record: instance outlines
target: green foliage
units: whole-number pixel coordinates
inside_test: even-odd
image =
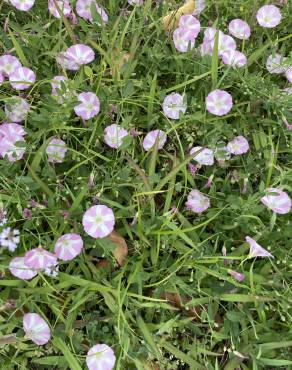
[[[0,47],[3,53],[13,49],[22,62],[37,72],[37,83],[26,96],[32,109],[24,125],[28,133],[25,159],[12,164],[6,160],[0,160],[0,200],[9,212],[9,225],[21,230],[20,254],[41,244],[52,252],[55,240],[63,233],[73,231],[83,235],[85,251],[74,260],[60,265],[61,274],[55,280],[41,275],[27,282],[14,278],[7,269],[13,254],[0,253],[0,367],[5,370],[20,369],[85,369],[85,354],[95,343],[106,343],[114,349],[117,358],[116,369],[201,369],[216,370],[291,368],[291,348],[291,243],[292,239],[291,214],[275,217],[259,200],[267,186],[281,187],[292,195],[292,168],[291,131],[285,130],[283,116],[291,120],[291,95],[282,95],[280,90],[287,86],[284,77],[268,74],[265,65],[267,56],[276,51],[291,57],[291,2],[282,7],[283,20],[278,27],[267,32],[256,24],[255,15],[260,3],[249,0],[235,1],[210,1],[200,20],[204,28],[211,19],[226,33],[230,19],[239,18],[251,20],[252,36],[249,41],[237,44],[248,57],[248,67],[239,70],[228,68],[219,61],[216,47],[212,57],[201,57],[197,48],[184,54],[176,51],[169,36],[162,30],[160,18],[181,2],[145,1],[145,5],[127,14],[124,1],[111,0],[99,2],[109,11],[109,23],[101,28],[97,11],[92,25],[79,18],[78,25],[71,25],[67,19],[58,20],[48,15],[47,2],[39,1],[29,13],[21,13],[6,3],[0,3],[0,22],[9,26],[1,29]],[[115,212],[117,230],[126,240],[130,252],[125,264],[120,268],[112,256],[113,245],[107,239],[95,240],[85,235],[81,223],[83,212],[96,201],[111,207]],[[70,78],[68,99],[60,105],[51,94],[50,81],[60,72],[55,61],[56,54],[70,45],[77,34],[80,41],[94,48],[97,57],[94,63],[68,74]],[[248,137],[251,149],[246,155],[233,157],[223,165],[204,167],[193,177],[188,171],[190,145],[201,145],[214,149],[238,135]],[[163,150],[145,153],[141,146],[143,134],[128,141],[118,150],[112,150],[103,144],[103,129],[112,122],[145,134],[151,129],[164,129],[169,139]],[[22,315],[26,312],[39,312],[50,324],[53,339],[45,346],[39,347],[23,338]],[[71,111],[77,100],[73,91],[93,91],[100,97],[102,112],[85,126]],[[235,104],[229,115],[220,118],[205,113],[205,97],[215,87],[229,90]],[[184,206],[188,192],[193,188],[203,189],[209,176],[214,176],[210,189],[205,189],[211,200],[211,208],[199,216],[190,213]],[[177,121],[170,121],[162,113],[161,104],[165,96],[173,91],[186,94],[188,112]],[[48,163],[45,150],[50,138],[58,136],[66,142],[69,148],[65,163],[54,165]],[[246,235],[255,236],[277,258],[247,260]],[[0,104],[6,102],[15,92],[5,82],[0,88]],[[22,214],[32,198],[42,206],[32,209],[32,219],[25,219]],[[246,280],[237,283],[227,272],[231,268],[245,274]],[[129,60],[120,67],[119,62],[125,52],[129,54]],[[94,187],[87,187],[90,175],[94,174]],[[246,194],[241,193],[246,181],[248,190]],[[99,264],[104,258],[108,263],[105,268]],[[196,42],[197,46],[202,40],[202,32]],[[224,248],[228,257],[221,256]]]

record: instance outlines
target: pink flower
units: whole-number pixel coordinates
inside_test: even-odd
[[[217,30],[219,34],[219,41],[224,35],[224,33],[223,32],[212,27],[207,27],[204,32],[204,37],[203,42],[214,42],[216,36]]]
[[[226,114],[231,110],[233,105],[232,96],[228,93],[226,91],[217,89],[208,94],[206,98],[206,109],[211,113],[218,116],[222,116]]]
[[[12,87],[17,90],[24,90],[28,88],[34,83],[36,79],[36,75],[35,74],[31,69],[24,67],[20,67],[17,69],[9,75],[9,80]]]
[[[29,112],[30,108],[30,107],[26,100],[22,98],[17,96],[14,96],[8,100],[5,105],[5,114],[8,120],[12,122],[17,122],[15,123],[21,122],[25,120],[28,112]]]
[[[285,60],[288,58],[284,58],[282,55],[275,53],[277,54],[272,54],[267,58],[266,67],[268,71],[272,74],[281,74],[286,72],[287,66],[285,66]]]
[[[48,325],[44,319],[39,315],[35,313],[28,313],[23,316],[23,327],[26,337],[32,340],[35,344],[39,345],[43,345],[47,343],[50,339],[51,335],[50,329]]]
[[[193,41],[198,35],[200,31],[200,23],[196,18],[191,15],[182,15],[179,21],[179,26],[180,28],[184,28],[187,32],[186,31],[187,35],[186,37],[190,40],[188,41]]]
[[[201,13],[205,8],[206,7],[205,0],[195,0],[195,9],[193,13],[193,15],[200,15]]]
[[[142,144],[145,151],[148,151],[153,148],[156,142],[158,136],[158,149],[162,149],[166,142],[167,138],[167,136],[165,132],[161,130],[152,130],[154,131],[150,131],[145,137]]]
[[[78,65],[79,66],[84,65],[90,63],[95,59],[95,55],[93,50],[88,46],[83,44],[77,44],[68,48],[66,52],[65,51],[65,56],[72,62]]]
[[[273,28],[277,26],[280,22],[282,17],[281,14],[280,10],[274,5],[264,5],[258,10],[257,15],[257,20],[260,26],[268,28]]]
[[[137,6],[143,5],[143,0],[128,0],[128,3],[131,5],[139,5]]]
[[[166,96],[162,105],[164,114],[169,118],[173,119],[177,119],[176,120],[180,118],[180,114],[183,113],[183,114],[186,112],[187,106],[186,102],[184,100],[184,96],[181,95],[177,93],[170,93],[172,94]]]
[[[251,34],[251,30],[248,24],[244,21],[240,19],[233,19],[229,24],[229,33],[233,36],[239,39],[244,40],[248,39],[249,38]]]
[[[78,15],[86,20],[88,20],[93,23],[93,17],[91,11],[91,7],[95,5],[97,13],[100,15],[104,23],[108,23],[108,15],[104,9],[100,6],[97,4],[95,0],[77,0],[76,7],[76,11]]]
[[[25,148],[23,147],[16,146],[16,143],[25,142],[24,136],[27,135],[23,129],[19,124],[15,123],[3,123],[0,127],[0,154],[3,158],[7,156],[7,157],[10,162],[14,162],[22,158],[25,152]]]
[[[57,257],[62,260],[67,261],[74,259],[75,257],[81,253],[83,246],[83,241],[80,235],[76,234],[65,234],[60,237],[57,241],[55,245],[54,251]]]
[[[221,38],[221,36],[219,36],[218,47],[218,55],[222,57],[224,54],[225,53],[230,50],[235,50],[236,48],[236,43],[232,37],[224,34]]]
[[[292,67],[290,67],[286,70],[285,75],[286,77],[289,82],[292,83]]]
[[[52,90],[52,95],[57,96],[57,101],[61,104],[65,101],[63,100],[67,98],[70,96],[70,92],[68,88],[67,87],[68,78],[64,76],[60,75],[62,76],[55,76],[52,80],[51,84]],[[65,89],[64,89],[62,85],[65,85]]]
[[[97,205],[93,206],[86,211],[83,217],[82,223],[85,231],[87,234],[94,238],[103,238],[109,235],[113,231],[115,223],[115,219],[113,211],[108,207],[104,205]]]
[[[193,49],[195,44],[195,39],[191,39],[191,36],[192,32],[182,27],[177,27],[173,33],[173,41],[176,49],[180,52],[186,52]]]
[[[86,363],[89,370],[112,370],[114,367],[116,360],[116,358],[114,352],[111,347],[105,344],[98,344],[94,346],[88,351],[86,358]]]
[[[292,130],[292,124],[289,124],[289,123],[286,118],[283,118],[283,121],[285,125],[288,130]]]
[[[61,52],[56,56],[56,60],[59,65],[64,69],[73,71],[77,71],[80,67],[80,65],[75,62],[68,57],[66,53],[67,52]]]
[[[241,136],[238,136],[233,139],[233,140],[229,142],[227,146],[227,150],[232,154],[239,155],[246,153],[249,149],[249,145],[248,142],[245,137]]]
[[[37,270],[42,270],[48,268],[57,264],[57,256],[45,250],[41,247],[39,247],[37,248],[32,249],[25,253],[24,259],[24,263],[30,268]]]
[[[19,10],[23,11],[27,11],[31,9],[34,4],[35,0],[9,0],[11,4]]]
[[[69,80],[68,79],[68,78],[64,76],[60,75],[62,76],[55,76],[52,80],[51,84],[52,90],[52,94],[57,94],[57,89],[58,91],[61,87],[61,85],[62,81],[63,83]]]
[[[201,165],[205,165],[209,166],[214,164],[214,151],[208,148],[203,148],[199,146],[196,147],[194,147],[190,150],[190,154],[193,154],[201,150],[194,158],[194,161],[198,162]]]
[[[273,258],[275,257],[257,243],[255,240],[248,236],[246,236],[245,240],[250,246],[249,256],[250,258],[259,257],[269,257]]]
[[[10,136],[14,137],[19,136],[25,136],[26,134],[26,133],[22,126],[16,123],[2,123],[4,124],[0,125],[0,138],[3,136]]]
[[[225,51],[222,56],[222,61],[223,59],[224,64],[233,66],[234,67],[242,67],[246,65],[247,63],[247,59],[245,55],[237,50],[230,49],[226,51]]]
[[[2,85],[5,79],[3,73],[0,72],[0,87]]]
[[[210,55],[211,56],[213,52],[213,46],[212,42],[211,42],[205,41],[207,42],[203,42],[200,46],[200,53],[202,57],[206,55]]]
[[[69,17],[72,11],[70,4],[71,3],[67,0],[60,0],[56,1],[60,9],[64,15],[65,17]],[[48,9],[50,13],[50,14],[59,19],[61,18],[61,17],[55,5],[54,0],[49,0],[48,3]]]
[[[26,265],[24,261],[24,257],[15,257],[10,261],[9,268],[11,274],[20,279],[25,280],[29,280],[36,276],[37,275],[37,271],[31,269]]]
[[[129,135],[128,131],[116,124],[112,124],[112,125],[106,127],[104,131],[104,140],[106,144],[112,148],[118,149],[121,145],[122,146],[124,138]]]
[[[195,176],[196,173],[198,169],[198,166],[196,166],[191,163],[188,164],[188,168],[189,172],[193,175],[191,176]]]
[[[65,157],[67,151],[67,147],[65,142],[63,140],[57,139],[55,139],[55,138],[51,140],[46,149],[46,153],[48,156],[48,161],[54,163],[62,163]]]
[[[236,271],[232,270],[228,270],[228,272],[232,277],[239,282],[241,282],[245,279],[245,275]]]
[[[261,202],[274,212],[278,214],[286,214],[290,212],[291,208],[291,200],[287,193],[277,188],[269,188],[264,192],[267,192],[265,196],[261,198]]]
[[[85,93],[80,93],[77,98],[79,102],[81,102],[82,103],[74,107],[74,110],[77,116],[81,117],[84,120],[88,120],[92,118],[98,114],[100,110],[100,103],[99,99],[94,93],[90,92],[83,92]]]
[[[8,77],[16,70],[21,67],[23,66],[17,57],[7,54],[6,55],[2,55],[0,58],[0,73],[7,77]]]
[[[210,202],[209,198],[197,190],[193,190],[189,193],[186,204],[186,208],[190,210],[195,213],[201,213],[210,207]]]

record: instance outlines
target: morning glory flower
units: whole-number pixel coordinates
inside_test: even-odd
[[[30,108],[30,107],[26,100],[22,98],[17,96],[13,96],[6,102],[5,107],[5,114],[6,116],[8,121],[17,123],[21,122],[25,120],[28,112],[29,112]]]
[[[152,149],[155,145],[158,136],[158,150],[162,149],[166,142],[167,138],[167,136],[165,132],[161,130],[152,130],[154,131],[150,131],[145,137],[142,144],[145,151],[148,151]]]
[[[65,142],[63,140],[54,138],[54,139],[51,140],[46,149],[46,153],[48,156],[48,161],[54,163],[62,163],[65,157],[67,151],[67,147]]]
[[[214,164],[214,151],[208,148],[203,148],[199,146],[196,147],[194,147],[190,150],[190,154],[194,154],[200,150],[201,150],[198,154],[194,156],[194,161],[195,161],[201,165],[205,165],[209,166]]]
[[[23,90],[27,89],[34,83],[36,79],[36,75],[35,74],[31,69],[24,67],[20,67],[15,70],[9,76],[9,80],[12,87],[17,90]]]
[[[112,125],[106,127],[104,131],[104,140],[106,144],[112,148],[118,149],[121,145],[122,146],[124,138],[129,135],[128,131],[126,130],[122,127],[116,124],[112,124]]]
[[[286,192],[282,191],[281,189],[275,188],[269,188],[265,191],[266,195],[265,196],[261,198],[261,202],[274,212],[278,214],[286,214],[290,212],[291,208],[291,199]]]
[[[25,253],[24,262],[28,267],[37,270],[42,270],[52,266],[55,266],[57,262],[57,256],[45,250],[41,247],[39,247],[37,248],[32,249]]]
[[[19,10],[23,11],[27,11],[31,9],[33,7],[35,0],[9,0],[12,5]]]
[[[22,67],[22,65],[18,58],[14,56],[7,54],[0,56],[0,73],[3,74],[4,77],[8,77],[17,69],[21,67]]]
[[[187,209],[190,210],[195,213],[201,213],[210,207],[210,201],[208,197],[197,190],[192,190],[189,194],[187,199],[186,206]]]
[[[227,150],[232,154],[239,155],[246,153],[249,149],[249,145],[248,142],[245,137],[241,136],[238,136],[233,139],[233,140],[229,142],[227,146]]]
[[[178,27],[173,33],[173,41],[176,49],[181,52],[186,52],[193,49],[195,44],[195,39],[191,39],[191,36],[192,32],[182,27]]]
[[[195,0],[195,11],[194,9],[193,15],[200,15],[205,8],[206,7],[205,0]]]
[[[242,40],[246,40],[250,37],[251,33],[251,30],[248,24],[244,21],[240,19],[233,19],[229,24],[229,33],[233,36],[237,38]]]
[[[78,255],[81,253],[83,246],[83,241],[80,235],[76,234],[63,234],[57,241],[55,245],[54,251],[56,256],[60,259],[66,261],[72,260],[73,259]]]
[[[191,41],[193,41],[198,35],[200,31],[200,23],[194,16],[190,15],[182,15],[180,18],[179,23],[179,27],[185,29],[187,34],[186,37]]]
[[[207,111],[213,114],[218,116],[222,116],[226,114],[231,110],[233,105],[232,96],[228,93],[226,91],[217,89],[208,94],[206,98],[206,107]]]
[[[287,58],[285,58],[281,55],[277,53],[276,54],[272,54],[267,58],[266,67],[268,71],[272,74],[280,74],[285,73],[286,69],[287,71],[287,66],[285,66],[285,62]]]
[[[94,346],[88,351],[86,358],[86,363],[89,370],[112,370],[114,367],[116,360],[116,358],[114,352],[111,347],[105,344],[98,344]]]
[[[11,274],[20,279],[25,280],[29,280],[36,276],[37,275],[37,271],[30,268],[25,264],[24,257],[15,257],[10,261],[9,265],[9,269],[11,273]]]
[[[85,93],[80,93],[77,98],[77,99],[80,103],[80,104],[74,107],[75,114],[80,117],[84,120],[88,120],[92,118],[98,114],[100,110],[100,103],[99,99],[94,93],[90,92],[83,92]]]
[[[242,67],[246,65],[247,63],[247,59],[245,55],[241,52],[240,52],[236,50],[230,49],[226,51],[225,51],[222,56],[222,61],[223,59],[224,64],[229,65],[233,67]]]
[[[95,58],[95,55],[93,50],[89,46],[82,44],[77,44],[68,48],[65,53],[65,57],[75,64],[79,66],[88,64],[92,62]]]
[[[23,316],[23,327],[25,334],[27,338],[32,340],[35,344],[39,345],[43,345],[47,343],[50,339],[51,335],[50,329],[48,325],[44,319],[39,315],[35,313],[28,313]]]
[[[258,11],[256,16],[258,22],[260,26],[267,28],[273,28],[277,26],[281,21],[282,16],[280,10],[274,5],[263,5]]]
[[[69,17],[72,11],[72,9],[68,0],[58,0],[56,1],[60,9],[65,17]],[[61,17],[59,13],[55,4],[54,0],[49,0],[48,3],[48,9],[51,15],[53,15],[55,18],[60,19]]]
[[[288,67],[288,68],[285,73],[285,75],[287,79],[291,84],[292,82],[292,67]]]
[[[249,256],[250,258],[259,257],[269,257],[274,258],[274,256],[257,243],[255,240],[248,236],[246,236],[245,240],[250,246]]]
[[[187,108],[187,105],[184,99],[184,96],[177,93],[170,93],[172,94],[166,96],[162,105],[164,114],[169,118],[173,119],[177,119],[176,120],[180,118],[180,115],[185,113]]]
[[[25,147],[16,146],[16,143],[25,142],[24,136],[27,135],[23,129],[19,124],[15,123],[3,123],[0,127],[0,154],[2,158],[7,157],[10,162],[14,162],[18,160],[22,159],[25,152]]]
[[[93,17],[91,11],[91,7],[95,5],[96,9],[96,11],[100,16],[103,22],[106,23],[108,22],[108,15],[106,11],[100,6],[97,4],[95,0],[77,0],[76,7],[76,11],[79,16],[88,21],[93,22]]]
[[[85,232],[89,235],[94,238],[103,238],[109,235],[113,231],[115,223],[115,219],[113,211],[108,207],[104,205],[97,205],[89,208],[84,214],[82,222]]]

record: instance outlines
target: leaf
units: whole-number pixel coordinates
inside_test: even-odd
[[[219,30],[217,30],[215,37],[214,47],[213,49],[211,67],[212,86],[213,91],[217,86],[218,76],[218,63],[219,59],[218,54],[219,36]]]
[[[112,252],[113,255],[117,261],[120,266],[122,266],[124,264],[125,260],[128,255],[128,248],[127,244],[125,240],[117,231],[113,231],[107,238],[113,243],[117,246],[116,247]]]
[[[151,349],[156,356],[156,357],[160,357],[159,354],[159,352],[156,344],[153,339],[153,335],[150,332],[147,325],[146,324],[140,316],[138,316],[137,319],[137,323],[143,335],[145,340],[148,344]]]
[[[61,350],[61,351],[65,357],[69,366],[71,370],[82,370],[82,369],[78,360],[77,359],[71,352],[68,348],[66,344],[61,338],[55,337],[52,341],[55,346]]]
[[[17,40],[14,36],[10,29],[8,28],[9,35],[13,44],[14,47],[20,60],[23,65],[23,66],[28,67],[29,65],[28,61],[25,56],[21,47]]]

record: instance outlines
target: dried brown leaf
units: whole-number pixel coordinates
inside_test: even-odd
[[[113,231],[108,237],[108,238],[111,242],[117,246],[112,252],[113,255],[117,261],[120,266],[122,266],[124,264],[125,260],[128,255],[128,248],[127,244],[125,240],[117,231]]]
[[[170,31],[174,29],[177,25],[181,16],[184,15],[193,13],[195,9],[195,1],[193,0],[189,0],[189,1],[178,9],[169,13],[169,14],[164,17],[162,21],[163,25],[163,27],[166,31]]]

